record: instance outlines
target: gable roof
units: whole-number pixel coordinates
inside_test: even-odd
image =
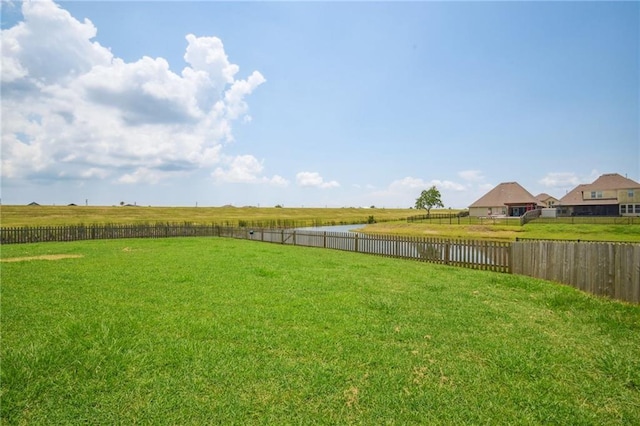
[[[548,207],[550,201],[556,202],[559,201],[557,198],[546,193],[541,193],[535,196],[535,197],[538,201],[540,205],[542,205],[546,207]]]
[[[640,184],[632,180],[615,173],[611,174],[604,174],[599,177],[591,184],[581,184],[562,197],[559,201],[561,205],[599,205],[612,204],[612,200],[603,199],[587,200],[583,200],[583,192],[626,189],[640,189]]]
[[[557,198],[546,193],[541,193],[537,195],[536,194],[535,198],[540,201],[545,201],[549,199],[557,199]]]
[[[498,185],[468,207],[491,207],[514,204],[538,204],[538,200],[524,188],[516,182],[505,182]]]

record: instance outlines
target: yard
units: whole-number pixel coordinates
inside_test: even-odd
[[[391,222],[368,225],[363,229],[359,229],[359,232],[395,235],[467,239],[475,239],[505,241],[513,241],[518,238],[529,239],[548,239],[594,241],[640,242],[640,223],[632,224],[590,223],[567,223],[559,219],[557,223],[539,222],[533,221],[523,226],[516,224],[509,225],[488,223],[482,224],[454,224]]]
[[[592,297],[560,285],[529,278],[336,251],[217,238],[178,238],[161,240],[122,240],[14,245],[2,247],[1,323],[2,327],[1,411],[3,424],[101,424],[124,423],[167,424],[415,424],[508,423],[515,424],[640,424],[640,307]]]

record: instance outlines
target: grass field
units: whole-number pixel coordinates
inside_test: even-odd
[[[640,224],[601,224],[537,223],[533,221],[523,226],[517,225],[493,225],[489,224],[459,225],[415,223],[400,222],[382,223],[368,225],[358,232],[398,235],[432,237],[474,239],[482,239],[506,241],[512,241],[518,238],[573,240],[640,242]]]
[[[264,224],[306,226],[366,223],[372,215],[375,221],[403,220],[410,215],[416,214],[416,210],[409,209],[357,208],[295,208],[245,207],[120,207],[46,206],[2,206],[0,210],[0,224],[5,227],[18,226],[42,226],[104,223],[125,224],[167,222],[212,223],[233,226],[248,222],[263,222]]]
[[[640,242],[640,224],[581,223],[568,223],[564,221],[557,223],[541,223],[533,222],[521,227],[516,220],[509,220],[510,225],[490,222],[465,224],[470,218],[463,218],[461,224],[435,223],[406,223],[406,217],[421,213],[413,209],[313,208],[293,208],[219,207],[215,208],[161,207],[119,207],[43,206],[2,206],[0,210],[0,223],[2,227],[23,226],[44,226],[90,224],[176,223],[194,223],[209,224],[214,223],[227,226],[237,226],[241,225],[269,227],[334,225],[367,223],[372,219],[378,223],[366,227],[362,232],[398,235],[512,241],[519,237],[526,238]],[[584,219],[595,222],[594,218],[579,218],[574,220]],[[450,213],[448,209],[433,213]]]
[[[590,297],[567,287],[529,278],[336,251],[213,238],[157,240],[120,240],[2,246],[2,262],[1,311],[2,340],[1,401],[2,424],[589,424],[640,424],[640,307]]]

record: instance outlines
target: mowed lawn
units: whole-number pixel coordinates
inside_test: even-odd
[[[1,360],[2,424],[466,424],[640,424],[640,307],[587,296],[565,286],[523,277],[344,252],[217,238],[181,238],[158,240],[120,240],[2,246],[1,258]]]

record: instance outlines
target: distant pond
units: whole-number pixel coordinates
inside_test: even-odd
[[[328,226],[306,227],[302,227],[296,228],[293,230],[300,231],[316,231],[339,232],[353,232],[366,226],[366,224],[352,224],[350,225],[336,225]]]

